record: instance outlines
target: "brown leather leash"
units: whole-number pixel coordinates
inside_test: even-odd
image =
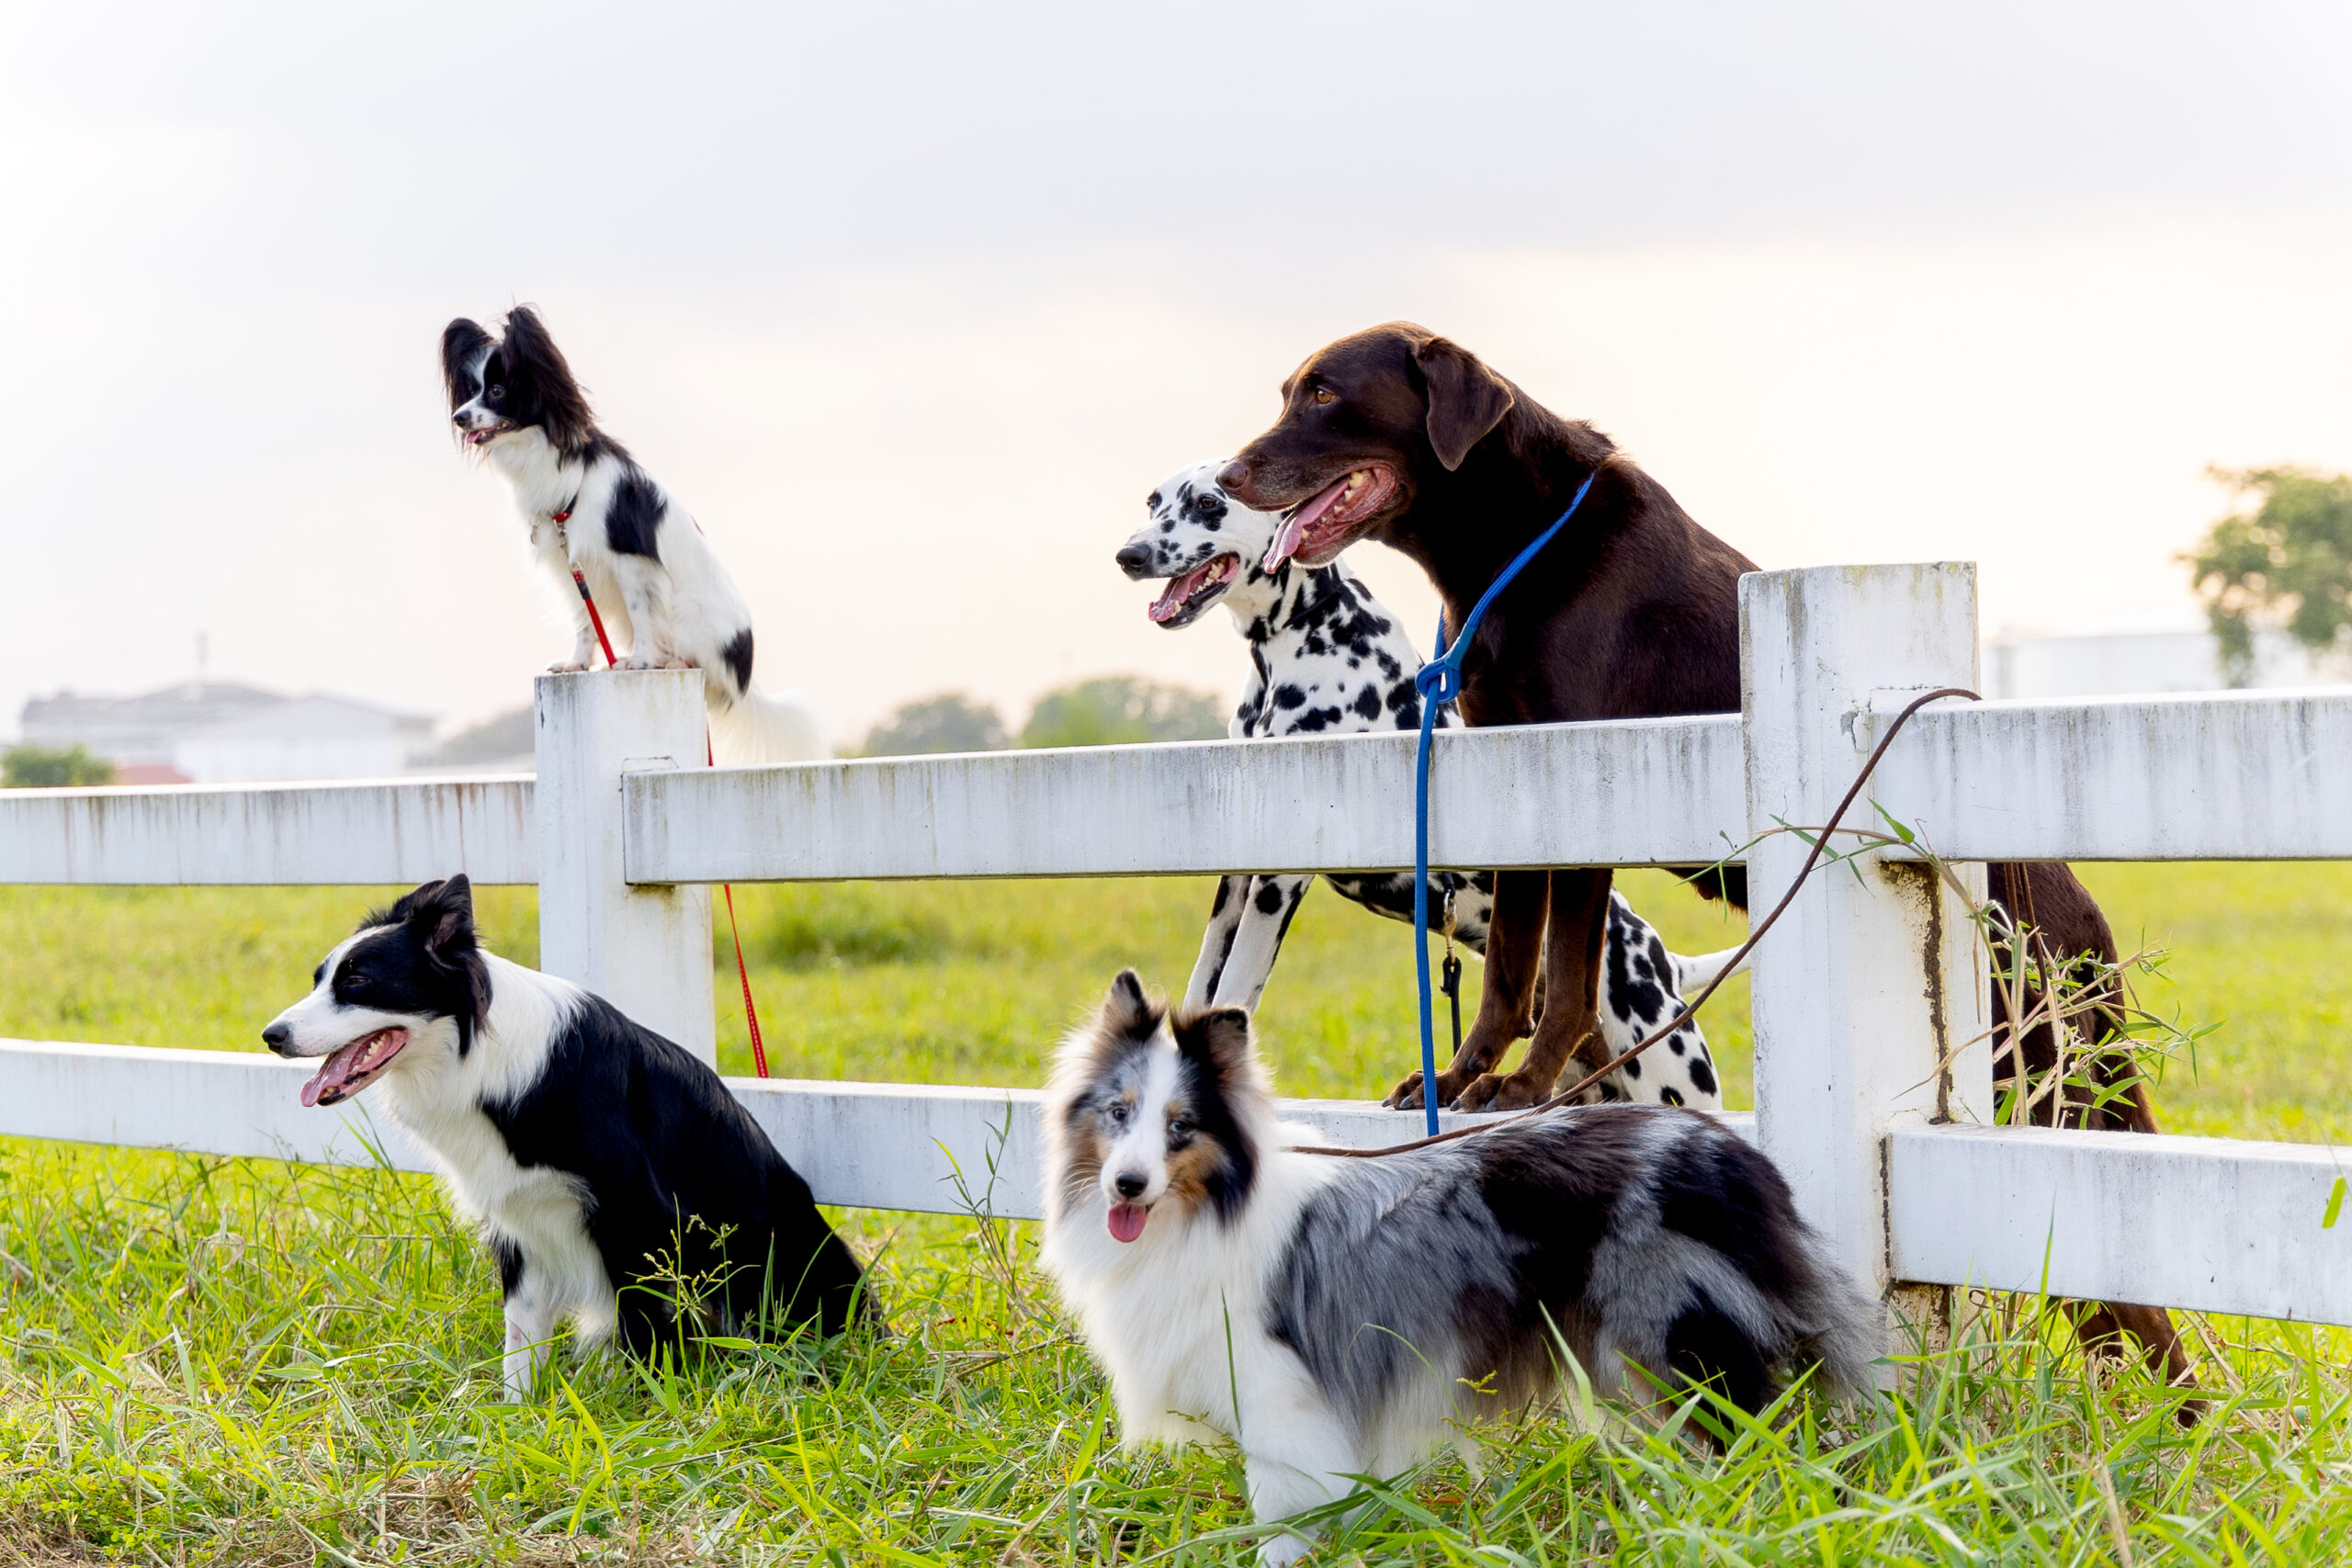
[[[1786,892],[1703,988],[1669,1022],[1566,1089],[1522,1111],[1401,1144],[1371,1149],[1299,1145],[1293,1152],[1348,1158],[1383,1157],[1420,1149],[1484,1133],[1568,1105],[1588,1089],[1684,1026],[1755,948],[1792,902],[1816,868],[1826,845],[1874,772],[1893,740],[1916,713],[1931,702],[1952,696],[1979,702],[1981,694],[1963,688],[1949,687],[1931,691],[1913,700],[1898,715],[1865,762],[1826,824],[1814,840],[1805,861]],[[1425,1080],[1422,1090],[1426,1096],[1431,1088]]]

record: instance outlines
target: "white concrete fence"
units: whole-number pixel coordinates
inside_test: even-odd
[[[704,768],[700,679],[689,672],[595,673],[539,680],[537,777],[243,787],[0,792],[0,882],[24,884],[407,885],[464,870],[478,882],[539,884],[543,963],[709,1058],[714,1045],[710,882],[1399,869],[1411,864],[1410,734],[879,760],[750,769]],[[1963,905],[1917,863],[1889,852],[1813,880],[1754,959],[1756,1115],[1746,1125],[1788,1173],[1803,1210],[1866,1281],[1965,1284],[2352,1325],[2352,1222],[2324,1224],[2343,1164],[2324,1146],[1993,1126],[1984,978]],[[1973,567],[1946,564],[1758,573],[1741,583],[1742,715],[1441,733],[1434,752],[1433,858],[1462,868],[1707,863],[1779,823],[1821,823],[1894,713],[1918,690],[1977,682]],[[1979,880],[1984,860],[2352,859],[2352,693],[2267,693],[2076,702],[1939,703],[1894,741],[1869,795]],[[308,1067],[257,1055],[0,1041],[0,1133],[221,1154],[421,1167],[397,1131],[355,1106],[306,1111],[296,1096]],[[1034,1216],[1037,1174],[1035,1091],[737,1079],[731,1085],[827,1202]],[[1352,1102],[1296,1102],[1336,1140],[1374,1144],[1417,1135],[1420,1116]],[[1747,863],[1757,907],[1777,900],[1804,848],[1786,834],[1758,841]],[[1367,922],[1361,938],[1408,953],[1402,932]],[[1396,1020],[1395,1071],[1413,1055],[1408,1019]],[[769,1020],[788,1059],[792,1019]]]

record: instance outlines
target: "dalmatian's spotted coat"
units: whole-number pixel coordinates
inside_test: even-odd
[[[1228,729],[1233,739],[1419,728],[1421,709],[1413,679],[1423,660],[1397,622],[1341,560],[1316,570],[1287,560],[1270,573],[1259,567],[1281,519],[1245,508],[1216,485],[1217,461],[1183,468],[1148,497],[1149,520],[1117,553],[1116,561],[1131,579],[1169,581],[1149,613],[1155,623],[1172,629],[1190,625],[1221,600],[1249,645],[1253,672]],[[1222,877],[1182,1008],[1195,1013],[1216,1005],[1256,1009],[1290,923],[1313,878],[1296,874]],[[1681,1010],[1683,995],[1711,979],[1729,954],[1677,956],[1622,897],[1611,894],[1599,1010],[1602,1046],[1613,1057]],[[1694,1021],[1603,1082],[1592,1097],[1720,1109],[1721,1092],[1702,1032]],[[1434,926],[1451,917],[1455,941],[1482,953],[1493,894],[1490,872],[1430,874],[1430,900]],[[1412,919],[1412,874],[1327,875],[1336,891],[1376,913],[1408,923]],[[1442,727],[1459,722],[1450,709],[1439,717]]]

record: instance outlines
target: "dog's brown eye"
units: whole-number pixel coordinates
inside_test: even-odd
[[[488,396],[493,399],[503,398],[503,385],[494,385],[489,389]]]
[[[1313,401],[1319,405],[1329,404],[1336,400],[1336,394],[1327,388],[1317,388],[1312,394]]]

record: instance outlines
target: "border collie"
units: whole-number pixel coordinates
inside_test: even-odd
[[[1614,1393],[1632,1377],[1662,1400],[1701,1382],[1749,1411],[1762,1407],[1791,1375],[1817,1363],[1821,1387],[1838,1398],[1866,1399],[1884,1337],[1881,1314],[1826,1258],[1771,1163],[1709,1116],[1659,1106],[1608,1106],[1555,1111],[1424,1150],[1362,1160],[1298,1152],[1309,1130],[1280,1125],[1245,1010],[1227,1008],[1170,1021],[1129,970],[1117,976],[1097,1018],[1065,1044],[1047,1096],[1044,1261],[1108,1375],[1127,1445],[1223,1434],[1241,1448],[1252,1511],[1268,1525],[1346,1496],[1358,1475],[1391,1476],[1426,1457],[1458,1422],[1512,1412],[1553,1392],[1570,1355],[1597,1391]],[[1307,1524],[1296,1523],[1261,1544],[1261,1562],[1286,1563],[1308,1550]]]
[[[1253,671],[1228,729],[1233,739],[1419,728],[1419,699],[1413,682],[1424,660],[1398,623],[1342,560],[1317,569],[1288,560],[1267,571],[1261,564],[1284,523],[1279,515],[1252,511],[1229,496],[1215,479],[1222,460],[1181,468],[1148,497],[1149,521],[1115,553],[1114,561],[1131,580],[1168,580],[1148,614],[1169,629],[1187,626],[1222,602],[1248,645]],[[1198,1013],[1215,1005],[1257,1009],[1287,929],[1313,879],[1297,874],[1222,877],[1181,1010]],[[1682,1010],[1684,998],[1716,976],[1731,950],[1695,957],[1674,954],[1626,900],[1611,892],[1598,1011],[1599,1059],[1613,1059]],[[1702,1032],[1695,1020],[1594,1088],[1587,1097],[1720,1109],[1720,1089]],[[1483,954],[1493,895],[1493,874],[1431,871],[1430,895],[1433,927],[1451,918],[1455,940]],[[1412,875],[1404,873],[1325,876],[1337,892],[1377,914],[1409,924],[1413,918]],[[1439,716],[1442,728],[1460,724],[1450,707]]]
[[[807,1186],[709,1066],[580,987],[484,953],[477,942],[469,879],[462,874],[422,886],[368,918],[317,967],[313,990],[263,1030],[264,1043],[283,1057],[324,1059],[301,1091],[305,1106],[334,1105],[381,1082],[381,1100],[440,1168],[455,1207],[480,1225],[501,1272],[505,1322],[503,1376],[507,1397],[520,1401],[536,1380],[558,1321],[570,1318],[583,1350],[613,1337],[636,1355],[677,1339],[683,1315],[708,1332],[786,1334],[811,1321],[831,1336],[869,1314],[857,1259],[820,1216]]]
[[[752,682],[753,635],[747,605],[697,525],[619,444],[596,427],[585,395],[534,310],[524,305],[507,314],[501,339],[462,317],[450,322],[442,334],[441,359],[452,419],[462,441],[508,480],[529,528],[535,558],[549,571],[576,633],[573,649],[554,671],[590,670],[599,652],[594,627],[571,577],[579,570],[617,649],[620,670],[696,668],[704,673],[716,760],[724,764],[818,760],[828,754],[818,716],[797,694],[764,694]]]

